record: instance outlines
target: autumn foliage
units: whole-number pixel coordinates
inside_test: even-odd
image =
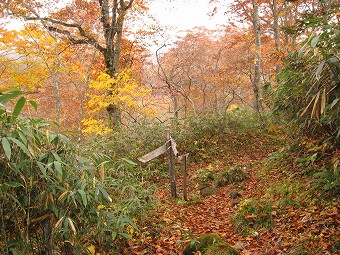
[[[163,28],[149,15],[149,0],[105,0],[39,1],[7,0],[0,3],[0,245],[0,252],[7,254],[165,254],[288,254],[337,254],[340,249],[339,222],[340,164],[339,21],[339,4],[335,1],[236,0],[232,1],[206,0],[210,5],[209,15],[225,13],[226,23],[214,29],[196,27],[180,33],[171,41],[166,41],[167,28]],[[165,155],[144,164],[137,164],[137,158],[165,144],[164,129],[169,128],[181,154],[189,153],[188,199],[170,198]],[[183,164],[176,166],[178,193],[183,194]]]

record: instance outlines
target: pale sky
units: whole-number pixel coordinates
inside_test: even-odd
[[[161,26],[171,26],[171,28],[165,30],[166,34],[166,44],[176,41],[176,36],[181,35],[185,34],[178,31],[184,31],[199,26],[203,26],[209,29],[217,29],[219,25],[225,25],[227,22],[227,18],[222,11],[212,17],[207,14],[213,10],[213,6],[209,5],[209,0],[153,0],[149,6],[149,10],[154,17],[159,21]],[[12,22],[10,26],[18,28],[22,26],[22,21]],[[155,45],[150,48],[153,53],[159,46]],[[159,42],[161,45],[165,42],[163,36]],[[232,0],[223,0],[227,2]]]
[[[164,44],[168,45],[168,47],[178,39],[177,36],[182,36],[186,35],[183,31],[191,29],[199,26],[203,26],[209,29],[217,29],[221,25],[226,25],[228,21],[226,16],[221,11],[212,17],[208,15],[214,8],[209,4],[209,0],[154,0],[149,6],[149,10],[154,17],[159,21],[161,26],[171,26],[171,28],[165,30],[166,36],[158,36],[158,45],[155,44],[148,48],[154,54],[159,47]],[[228,2],[232,0],[224,0]],[[162,49],[165,51],[168,49]]]
[[[214,29],[219,24],[226,24],[227,20],[226,16],[224,16],[222,12],[212,17],[208,16],[208,13],[212,11],[213,6],[209,5],[209,0],[155,0],[149,7],[150,12],[157,18],[162,25],[166,25],[173,26],[180,30],[185,30],[190,29],[196,26],[204,26],[210,29]]]

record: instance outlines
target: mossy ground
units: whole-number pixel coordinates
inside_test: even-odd
[[[226,243],[220,236],[216,234],[211,233],[209,234],[204,234],[200,236],[200,237],[196,239],[191,241],[186,247],[183,252],[183,255],[191,255],[195,254],[198,252],[202,253],[200,254],[213,255],[239,255],[239,252]]]

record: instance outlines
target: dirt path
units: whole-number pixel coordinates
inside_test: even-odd
[[[241,237],[233,231],[232,222],[232,214],[237,208],[232,202],[253,196],[254,191],[257,185],[257,179],[254,171],[250,166],[257,160],[261,160],[274,150],[274,146],[270,141],[256,140],[257,147],[249,146],[252,151],[247,151],[243,149],[238,150],[231,158],[229,154],[228,160],[215,162],[210,163],[210,167],[217,167],[216,171],[220,171],[225,165],[231,162],[242,164],[249,175],[248,179],[238,184],[243,187],[242,190],[238,190],[240,197],[232,198],[229,193],[236,189],[234,185],[218,188],[215,194],[208,196],[201,196],[198,185],[195,180],[195,176],[198,170],[208,166],[205,164],[190,164],[189,183],[188,187],[189,199],[186,203],[182,198],[175,199],[169,198],[169,185],[166,183],[162,185],[155,195],[160,200],[160,205],[157,209],[158,219],[163,225],[160,232],[155,236],[147,238],[141,243],[131,245],[131,254],[154,254],[173,255],[182,254],[183,247],[192,239],[204,233],[217,233],[222,237],[230,244],[242,249],[246,249],[250,240],[247,240]],[[178,195],[182,197],[182,177],[178,175],[177,179]],[[259,239],[256,246],[252,245],[252,251],[258,247],[262,247],[263,243]],[[249,254],[245,252],[241,254]]]
[[[237,207],[233,202],[243,199],[251,197],[255,191],[256,183],[255,173],[251,173],[247,180],[241,183],[243,189],[237,192],[241,195],[236,198],[231,198],[230,193],[235,190],[234,185],[229,185],[218,189],[215,194],[203,197],[199,195],[199,189],[191,187],[190,194],[191,200],[184,202],[177,200],[170,199],[167,194],[168,190],[160,190],[157,195],[162,202],[162,205],[158,211],[159,218],[164,221],[165,226],[162,230],[160,238],[154,240],[154,253],[149,254],[162,254],[166,255],[177,254],[181,254],[182,249],[188,241],[205,233],[214,233],[218,234],[226,240],[231,245],[236,245],[237,248],[246,249],[250,241],[242,237],[234,232],[232,224],[232,216]],[[241,254],[262,254],[260,253],[246,253],[257,251],[263,246],[262,240],[257,240],[257,245],[252,244],[251,248]]]
[[[270,255],[291,254],[337,254],[330,252],[331,246],[340,241],[340,233],[331,233],[339,230],[340,218],[338,212],[340,208],[337,202],[334,206],[326,207],[322,205],[296,209],[289,207],[279,216],[274,207],[273,218],[274,226],[271,230],[261,229],[260,231],[244,237],[234,231],[232,219],[234,213],[238,208],[235,202],[256,196],[260,196],[262,192],[269,184],[256,173],[256,164],[265,159],[277,146],[270,141],[255,139],[252,144],[241,148],[232,155],[228,155],[225,160],[220,159],[207,165],[194,163],[190,164],[189,193],[189,200],[184,202],[182,198],[172,199],[169,195],[169,186],[166,179],[155,195],[160,202],[156,212],[156,218],[150,220],[150,225],[146,226],[144,238],[132,242],[128,254],[137,254],[180,255],[187,243],[204,233],[217,233],[228,243],[236,248],[243,255],[255,255],[266,254]],[[249,175],[247,179],[235,185],[231,184],[225,187],[218,188],[214,194],[207,196],[201,196],[197,181],[197,172],[201,169],[207,168],[219,171],[226,166],[230,166],[230,162],[241,164],[243,168]],[[321,247],[322,253],[288,253],[293,244],[302,243],[306,240],[317,247]],[[180,175],[177,179],[178,195],[182,197],[182,179]],[[238,196],[232,198],[231,193],[237,189]]]

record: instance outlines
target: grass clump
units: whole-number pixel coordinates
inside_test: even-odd
[[[230,246],[225,244],[221,244],[219,245],[215,245],[209,246],[207,250],[206,250],[204,254],[207,255],[238,255],[240,254],[237,250]]]
[[[212,233],[208,234],[204,234],[198,238],[191,241],[186,247],[183,252],[183,255],[192,255],[197,254],[198,251],[200,254],[213,255],[239,255],[239,252],[227,244],[219,235]]]
[[[256,231],[262,228],[271,228],[273,223],[272,220],[272,204],[268,201],[262,201],[255,199],[246,199],[241,201],[238,209],[235,213],[233,217],[233,225],[236,231],[240,233],[244,236],[246,236],[249,234],[255,234],[256,236]]]
[[[291,179],[293,178],[289,178],[281,182],[279,182],[274,185],[270,186],[266,191],[266,195],[272,198],[275,202],[279,208],[284,208],[288,206],[296,208],[311,203],[310,199],[311,197],[305,187],[306,185],[301,182],[302,181],[296,180]]]
[[[288,255],[308,255],[312,254],[310,250],[306,247],[303,245],[299,245],[293,248],[292,249],[289,253]]]
[[[339,197],[340,195],[340,168],[336,166],[333,170],[329,168],[324,169],[314,174],[314,178],[313,185],[314,188],[319,190],[327,197]]]
[[[244,180],[248,177],[248,174],[247,173],[243,171],[243,165],[239,165],[237,164],[228,169],[224,169],[218,173],[216,177],[215,178],[215,182],[217,187],[221,187],[226,186],[233,183],[238,183]]]

